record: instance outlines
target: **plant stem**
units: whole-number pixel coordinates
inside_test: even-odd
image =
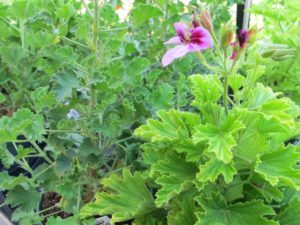
[[[126,27],[121,27],[108,29],[98,30],[98,32],[107,32],[116,31],[128,29],[127,25]]]
[[[22,19],[21,18],[19,22],[20,24],[20,29],[19,27],[21,39],[21,44],[22,48],[25,48],[25,35],[24,20]]]
[[[53,167],[54,167],[54,164],[52,164],[46,168],[38,173],[34,176],[34,180],[36,178],[45,172],[46,172]]]
[[[228,101],[227,103],[228,95],[228,77],[226,74],[224,77],[223,83],[224,93],[223,98],[223,102],[225,110],[225,113],[227,116],[228,112]]]
[[[52,209],[57,207],[56,203],[55,205],[49,207],[45,209],[39,211],[35,214],[40,214]]]
[[[38,152],[41,156],[42,155],[45,160],[50,164],[54,163],[52,161],[47,155],[34,141],[30,141],[30,142],[33,146]]]
[[[66,37],[63,37],[63,39],[77,45],[88,49],[90,48],[86,45],[79,42],[73,40]]]
[[[77,210],[79,213],[80,209],[81,197],[81,186],[79,186],[78,190],[77,203]]]
[[[199,50],[197,53],[197,55],[204,66],[208,69],[212,71],[217,73],[221,73],[223,71],[220,71],[220,70],[213,67],[208,64],[205,58]]]
[[[92,12],[89,8],[85,1],[86,0],[81,0],[81,2],[84,6],[86,10],[89,14],[89,15],[93,17],[93,13]]]

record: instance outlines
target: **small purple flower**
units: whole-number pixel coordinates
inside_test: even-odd
[[[78,112],[74,109],[70,109],[70,110],[67,115],[67,119],[74,119],[75,120],[79,119],[80,116]]]
[[[177,58],[183,57],[186,53],[193,52],[203,50],[209,48],[213,45],[211,36],[208,30],[200,26],[189,29],[184,23],[175,23],[174,25],[177,35],[178,36],[173,37],[163,44],[172,44],[176,45],[176,46],[165,53],[162,59],[162,63],[164,67],[168,65],[174,61]]]

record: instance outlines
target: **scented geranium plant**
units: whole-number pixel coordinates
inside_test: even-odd
[[[210,70],[211,74],[196,74],[190,77],[190,83],[194,99],[191,107],[186,111],[172,109],[168,111],[157,111],[157,119],[150,119],[135,131],[135,135],[143,140],[141,159],[147,170],[133,173],[126,169],[121,175],[115,174],[102,181],[104,192],[97,193],[95,202],[86,205],[81,211],[82,218],[98,215],[112,215],[112,223],[130,220],[136,225],[168,224],[173,225],[251,225],[255,224],[266,225],[283,225],[298,224],[300,220],[298,212],[300,208],[300,172],[298,163],[300,159],[299,148],[289,143],[299,134],[299,107],[291,100],[256,81],[265,72],[263,67],[248,55],[254,63],[243,75],[239,74],[240,69],[244,64],[247,50],[255,40],[256,29],[242,30],[233,41],[233,28],[228,24],[224,25],[220,37],[216,37],[209,17],[206,12],[201,21],[193,21],[193,25],[175,24],[176,36],[165,43],[176,45],[164,55],[162,63],[165,67],[186,54],[198,54],[199,62]],[[211,47],[214,53],[214,63],[208,63],[202,52]]]

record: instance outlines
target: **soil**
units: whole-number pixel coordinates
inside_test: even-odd
[[[51,207],[60,202],[61,196],[54,192],[48,192],[43,195],[41,203],[41,210],[43,210]],[[45,223],[47,220],[47,215],[54,214],[64,219],[69,217],[73,215],[72,214],[64,212],[61,212],[56,214],[54,213],[58,212],[62,210],[58,207],[54,207],[42,213],[43,216],[46,216]]]

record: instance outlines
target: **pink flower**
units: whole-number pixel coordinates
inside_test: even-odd
[[[239,56],[240,52],[241,52],[246,48],[247,44],[253,42],[253,40],[251,40],[251,37],[256,36],[254,35],[258,32],[257,31],[256,29],[252,29],[246,30],[248,29],[244,29],[240,30],[236,38],[238,40],[230,45],[234,46],[233,47],[233,52],[230,58],[232,60],[234,60]]]
[[[177,35],[178,36],[173,37],[163,44],[172,44],[176,45],[176,46],[165,53],[162,59],[162,63],[164,67],[168,65],[174,61],[177,58],[183,57],[186,54],[190,52],[194,52],[206,49],[212,47],[213,44],[211,36],[209,32],[209,31],[202,27],[195,27],[190,29],[183,23],[175,23],[174,25]]]

